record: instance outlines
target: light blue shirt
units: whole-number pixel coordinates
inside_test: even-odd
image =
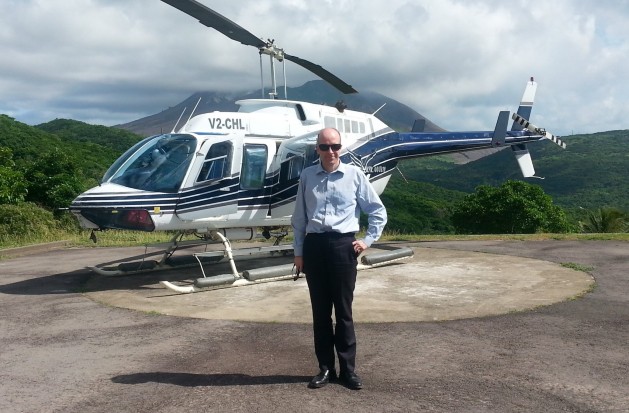
[[[387,220],[386,210],[379,197],[361,169],[353,165],[346,165],[341,162],[336,170],[330,173],[324,170],[320,164],[306,168],[301,172],[295,208],[291,221],[294,232],[294,240],[293,244],[295,256],[303,256],[303,245],[306,234],[311,233],[335,232],[342,233],[359,232],[359,219],[361,210],[368,215],[368,227],[366,235],[363,240],[368,247],[380,237]]]

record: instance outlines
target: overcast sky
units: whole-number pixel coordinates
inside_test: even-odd
[[[493,129],[499,110],[516,110],[526,82],[532,75],[539,84],[531,122],[561,136],[629,128],[629,0],[554,0],[550,1],[500,0],[200,0],[205,4],[261,38],[272,38],[290,54],[319,64],[359,90],[378,92],[402,102],[448,130]],[[159,0],[1,0],[0,5],[0,112],[32,125],[62,117],[110,126],[150,115],[177,104],[198,90],[250,91],[260,89],[259,60],[257,49],[234,41]],[[298,86],[317,77],[289,61],[286,66],[289,86]]]

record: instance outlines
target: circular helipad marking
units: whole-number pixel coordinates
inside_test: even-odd
[[[415,255],[399,264],[359,271],[354,302],[354,322],[400,322],[446,320],[479,317],[525,310],[562,301],[587,291],[594,281],[587,273],[566,268],[558,264],[545,261],[510,256],[442,249],[414,248]],[[87,286],[87,295],[96,300],[113,306],[177,316],[212,319],[266,322],[311,323],[311,313],[306,279],[282,281],[178,295],[166,290],[156,282],[142,287],[106,289],[97,284],[105,282],[102,277],[96,277]]]

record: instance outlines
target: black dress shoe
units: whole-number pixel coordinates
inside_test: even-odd
[[[358,375],[357,374],[353,372],[348,372],[350,373],[343,372],[340,376],[340,380],[342,384],[343,384],[347,387],[354,390],[358,390],[362,388],[363,386],[362,382]]]
[[[320,371],[310,382],[308,386],[310,388],[320,388],[328,384],[330,380],[336,380],[336,370],[330,370],[326,369]]]

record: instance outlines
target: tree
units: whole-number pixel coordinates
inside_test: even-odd
[[[53,151],[45,154],[31,165],[27,170],[25,175],[28,183],[28,193],[26,200],[52,210],[67,207],[76,196],[84,190],[83,179],[83,175],[76,162],[62,151],[55,149]]]
[[[386,229],[387,233],[416,234],[451,234],[455,231],[450,219],[450,205],[464,198],[464,193],[446,190],[430,184],[411,181],[405,182],[399,179],[392,178],[381,197],[382,201],[387,209],[388,218]],[[366,227],[366,219],[361,222],[361,226]]]
[[[27,183],[22,172],[16,169],[15,163],[12,158],[12,151],[8,148],[4,147],[0,147],[0,204],[16,204],[23,201],[27,194]]]
[[[613,233],[626,232],[629,225],[628,222],[629,219],[625,213],[618,209],[614,208],[600,208],[595,211],[588,211],[587,220],[581,223],[582,229],[584,232],[593,233]]]
[[[531,233],[545,232],[558,233],[568,232],[571,228],[565,213],[561,208],[553,204],[552,198],[543,192],[541,187],[520,181],[509,180],[499,187],[486,186],[484,185],[477,187],[475,193],[468,195],[459,203],[455,205],[452,217],[453,224],[457,232],[466,234]]]

